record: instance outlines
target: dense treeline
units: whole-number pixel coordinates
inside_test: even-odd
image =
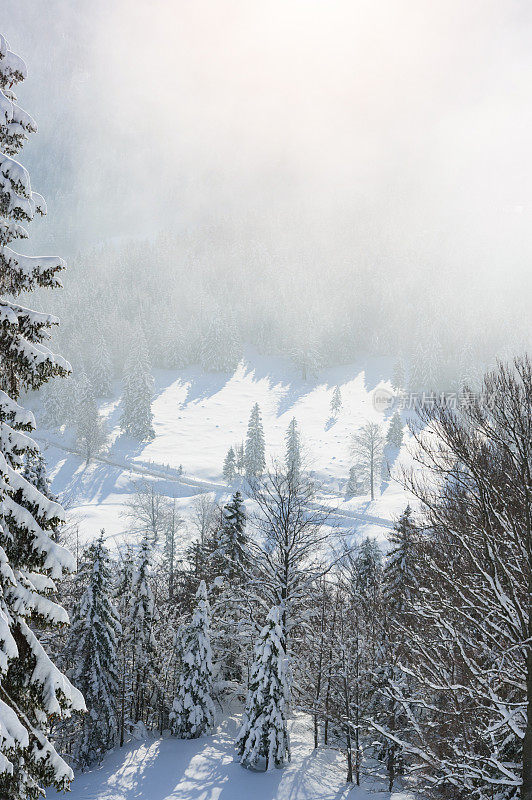
[[[64,596],[76,619],[69,638],[56,655],[68,665],[72,638],[81,647],[82,618],[88,615],[87,586],[97,603],[96,581],[108,580],[107,597],[121,619],[118,633],[113,609],[101,615],[109,621],[102,643],[102,704],[89,726],[95,733],[87,738],[85,721],[64,724],[62,746],[83,766],[79,750],[80,732],[96,760],[103,755],[101,720],[114,717],[101,711],[110,701],[116,722],[105,744],[117,744],[138,728],[167,729],[180,738],[198,737],[212,728],[216,711],[238,696],[245,703],[242,728],[235,744],[243,765],[259,769],[282,765],[291,757],[287,720],[294,710],[304,710],[313,721],[315,747],[333,746],[345,752],[347,781],[358,782],[368,771],[394,787],[405,785],[428,791],[432,797],[488,800],[530,795],[532,673],[530,595],[532,568],[532,370],[527,358],[486,375],[482,394],[457,411],[438,403],[423,409],[413,430],[419,467],[402,478],[418,501],[416,513],[409,505],[395,524],[386,552],[370,537],[353,544],[332,539],[326,516],[311,504],[314,489],[303,470],[286,461],[264,474],[249,476],[246,484],[256,512],[249,517],[240,491],[221,509],[201,495],[187,524],[176,516],[175,507],[148,483],[140,484],[130,509],[131,527],[142,544],[121,550],[108,581],[109,572],[93,566],[105,548],[101,539],[83,554],[82,580]],[[108,658],[108,638],[113,639],[114,658]],[[190,543],[190,525],[197,533]]]
[[[242,356],[244,345],[254,345],[262,354],[291,356],[304,378],[313,376],[319,367],[348,363],[363,356],[387,356],[395,360],[398,383],[414,391],[455,390],[466,382],[475,389],[482,369],[499,357],[527,349],[529,332],[515,317],[510,325],[503,319],[487,331],[481,320],[488,315],[493,322],[494,307],[471,309],[464,296],[448,296],[451,289],[442,278],[438,290],[438,305],[446,309],[444,314],[426,302],[422,278],[414,269],[412,280],[390,271],[385,282],[373,263],[327,264],[327,269],[314,269],[310,280],[305,259],[284,269],[282,256],[243,246],[229,258],[227,248],[231,233],[222,226],[162,236],[152,241],[131,241],[117,246],[108,245],[75,258],[64,281],[65,289],[54,302],[53,310],[62,320],[58,343],[74,365],[75,372],[96,370],[103,340],[116,378],[123,375],[132,342],[144,336],[152,366],[178,368],[197,363],[212,371],[232,371]]]

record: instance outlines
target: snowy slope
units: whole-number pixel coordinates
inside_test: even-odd
[[[414,800],[409,793],[398,791],[390,794],[373,782],[365,782],[363,787],[348,787],[345,781],[345,761],[338,751],[324,748],[312,751],[312,738],[308,718],[301,715],[290,722],[292,761],[286,768],[265,773],[255,773],[245,770],[235,759],[234,742],[238,727],[238,718],[229,718],[221,724],[214,735],[195,740],[151,739],[129,745],[108,755],[101,767],[76,777],[69,797],[73,800],[177,800],[293,800],[399,800]],[[50,791],[46,796],[53,798],[65,797]]]
[[[53,489],[65,498],[72,512],[82,521],[81,539],[92,539],[103,526],[109,538],[120,539],[127,533],[127,522],[122,513],[133,488],[131,483],[145,475],[170,497],[175,497],[181,511],[185,512],[195,494],[208,491],[222,502],[230,491],[220,476],[227,448],[244,440],[251,406],[258,401],[263,417],[268,459],[282,457],[286,429],[292,417],[296,417],[302,435],[308,467],[324,486],[318,502],[333,510],[332,524],[342,529],[384,538],[387,527],[381,521],[395,519],[407,504],[404,492],[394,481],[382,485],[382,495],[372,502],[365,496],[346,501],[341,491],[351,464],[349,449],[351,435],[368,420],[381,422],[386,428],[387,418],[373,407],[373,392],[377,386],[387,386],[391,367],[386,360],[371,362],[370,368],[362,363],[321,371],[316,379],[303,381],[288,361],[251,355],[232,374],[204,372],[198,368],[156,372],[156,393],[153,405],[155,436],[152,442],[140,444],[122,435],[119,428],[120,407],[118,383],[115,400],[102,405],[110,434],[110,446],[103,459],[87,465],[76,455],[45,443],[56,442],[62,447],[73,448],[72,432],[38,431],[53,478]],[[343,406],[336,420],[331,419],[329,408],[333,390],[337,383],[341,388]],[[180,464],[185,472],[181,479],[175,473]]]

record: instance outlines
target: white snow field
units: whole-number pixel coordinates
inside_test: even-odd
[[[123,511],[134,489],[133,482],[143,477],[155,482],[159,490],[176,500],[179,510],[184,512],[198,493],[209,492],[220,502],[229,497],[231,489],[222,479],[222,464],[228,448],[244,441],[250,410],[255,402],[259,403],[263,419],[268,459],[283,457],[285,432],[292,417],[296,418],[302,435],[307,465],[323,486],[317,501],[331,511],[331,524],[340,531],[385,538],[386,530],[405,507],[407,499],[402,489],[393,481],[384,482],[374,502],[367,496],[345,499],[342,489],[350,468],[350,436],[367,421],[380,421],[386,430],[389,417],[373,408],[373,391],[380,386],[390,388],[391,363],[385,359],[322,370],[316,378],[304,382],[289,361],[250,354],[233,373],[207,373],[199,368],[155,371],[155,398],[153,404],[155,437],[151,442],[139,443],[120,434],[120,387],[117,382],[115,399],[101,406],[110,436],[108,449],[87,466],[76,453],[72,431],[37,431],[53,480],[52,487],[67,504],[72,514],[80,520],[80,541],[93,539],[103,526],[110,544],[123,541],[129,528]],[[340,385],[343,405],[336,419],[330,417],[330,402],[335,385]],[[176,473],[180,464],[184,471],[181,477]],[[398,457],[404,458],[404,446]]]
[[[227,718],[217,729],[215,734],[194,740],[180,740],[175,738],[149,739],[133,743],[109,753],[102,765],[86,773],[77,775],[72,785],[71,800],[414,800],[409,792],[395,791],[390,795],[376,780],[364,779],[361,787],[346,785],[345,760],[337,750],[322,747],[314,752],[312,748],[312,738],[308,716],[298,715],[290,723],[292,761],[284,768],[263,773],[252,772],[243,768],[235,757],[234,743],[239,723],[238,717]],[[57,799],[66,795],[47,791],[47,797]]]

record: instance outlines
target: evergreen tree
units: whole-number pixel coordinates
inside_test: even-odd
[[[52,493],[49,480],[46,471],[46,464],[43,454],[39,451],[33,452],[28,450],[24,455],[24,466],[22,472],[22,476],[46,498],[55,502],[59,499]],[[59,528],[55,527],[50,532],[51,537],[55,542],[59,541]]]
[[[225,480],[229,483],[233,482],[236,476],[236,458],[235,453],[233,447],[230,447],[228,452],[224,461],[223,470],[223,476]]]
[[[133,722],[145,721],[149,711],[148,705],[150,694],[150,685],[155,682],[154,665],[156,646],[153,630],[155,609],[153,593],[150,584],[151,556],[150,534],[146,533],[142,540],[132,584],[131,614],[129,624],[132,643],[132,714]]]
[[[236,369],[240,356],[240,348],[234,326],[220,315],[210,321],[206,333],[202,338],[201,357],[202,366],[209,371],[228,371]]]
[[[333,392],[330,405],[330,412],[332,417],[336,417],[338,414],[342,406],[342,399],[340,387],[336,385]]]
[[[224,507],[221,530],[219,536],[218,551],[223,561],[223,570],[232,583],[238,578],[243,579],[243,569],[248,565],[250,558],[248,537],[246,533],[246,513],[241,493],[237,491],[233,496],[231,502]]]
[[[26,65],[10,49],[5,39],[0,35],[0,259],[0,559],[2,565],[0,579],[0,690],[0,796],[15,800],[35,800],[42,795],[42,787],[53,785],[66,790],[73,776],[72,771],[55,750],[48,737],[49,721],[68,717],[72,711],[85,709],[82,696],[59,671],[44,650],[37,634],[38,629],[61,626],[69,621],[66,612],[51,599],[55,580],[60,579],[64,571],[74,570],[75,563],[70,553],[51,540],[48,533],[64,521],[64,512],[58,504],[48,499],[20,474],[25,452],[38,452],[38,447],[27,434],[35,428],[34,417],[16,402],[21,392],[37,389],[51,377],[67,375],[70,365],[48,349],[49,330],[58,320],[48,314],[36,312],[16,303],[14,299],[22,292],[28,293],[39,287],[54,288],[59,285],[58,273],[66,266],[62,259],[54,257],[34,258],[16,253],[9,245],[15,239],[28,237],[23,225],[47,210],[43,198],[32,190],[28,171],[13,158],[36,127],[32,118],[17,105],[13,87],[26,77]]]
[[[309,377],[312,378],[316,377],[321,364],[321,358],[318,345],[313,335],[309,333],[302,342],[294,347],[293,356],[295,363],[300,370],[302,379],[306,381]]]
[[[185,739],[195,739],[208,732],[213,728],[215,715],[214,706],[211,696],[213,675],[210,638],[210,611],[205,582],[201,580],[196,596],[196,605],[191,622],[183,627],[180,635],[181,657],[177,692],[170,716],[173,735]]]
[[[153,379],[151,375],[148,358],[147,347],[143,337],[139,336],[129,354],[126,362],[123,387],[124,391],[123,398],[123,409],[121,419],[121,426],[124,433],[140,441],[153,438],[154,432],[152,424],[153,416],[151,409],[153,390]]]
[[[216,548],[211,557],[216,575],[225,577],[220,592],[216,597],[215,613],[217,621],[216,630],[213,636],[213,648],[216,654],[216,661],[219,676],[226,680],[241,682],[245,674],[249,639],[241,610],[242,595],[250,572],[251,560],[250,543],[246,531],[246,515],[242,495],[237,491],[222,512],[222,523],[216,535]]]
[[[83,456],[88,462],[92,456],[97,455],[103,447],[106,441],[106,437],[103,422],[99,413],[91,384],[85,373],[81,373],[78,383],[78,399],[76,419],[76,444]]]
[[[133,586],[135,575],[135,566],[133,554],[131,547],[127,546],[120,560],[117,584],[115,591],[115,600],[121,628],[119,660],[120,702],[119,714],[120,718],[120,746],[123,746],[125,738],[126,710],[132,698],[132,658],[133,652],[131,630],[133,595]]]
[[[112,381],[113,375],[112,362],[106,342],[100,331],[97,341],[97,345],[92,362],[90,378],[96,397],[109,397],[112,392]]]
[[[39,451],[33,451],[27,450],[24,455],[24,464],[22,472],[22,476],[38,490],[42,494],[47,498],[56,501],[57,497],[51,493],[50,486],[50,482],[47,475],[45,460],[43,454]]]
[[[406,381],[404,363],[401,357],[397,359],[394,365],[392,377],[392,385],[395,390],[400,392],[404,390],[406,386]]]
[[[362,487],[358,480],[357,473],[357,469],[355,466],[351,466],[349,472],[349,477],[345,487],[345,493],[346,497],[351,497],[356,496],[362,493]]]
[[[275,607],[270,610],[255,648],[247,701],[242,726],[237,739],[237,748],[242,766],[260,771],[282,767],[290,758],[290,747],[286,716],[286,700],[288,693],[286,659],[284,642],[285,638],[281,623],[282,614],[279,608]]]
[[[417,554],[416,547],[417,542],[416,531],[412,518],[412,512],[409,504],[393,528],[395,529],[388,536],[391,547],[387,555],[384,571],[384,587],[385,597],[390,608],[396,611],[402,611],[414,599],[416,588],[416,558]]]
[[[285,464],[288,475],[292,475],[296,481],[299,477],[301,466],[301,447],[300,434],[298,428],[296,419],[293,418],[288,427],[285,437]]]
[[[171,368],[180,369],[184,368],[188,362],[186,345],[182,327],[179,323],[175,323],[170,332],[165,348],[167,365]]]
[[[265,441],[259,405],[256,403],[252,409],[248,425],[245,449],[245,467],[246,477],[251,478],[259,477],[263,473],[266,464],[265,457]]]
[[[395,411],[390,421],[390,424],[386,436],[386,443],[394,447],[400,448],[403,441],[403,424],[400,413],[399,411]]]
[[[355,560],[355,570],[356,590],[361,598],[375,603],[376,597],[380,595],[381,590],[382,572],[382,553],[375,538],[366,537],[359,546],[357,552]]]
[[[244,443],[242,442],[235,447],[236,463],[236,470],[240,475],[244,474],[245,470],[245,450]]]
[[[89,547],[78,579],[87,586],[74,611],[68,649],[73,666],[72,679],[77,687],[83,692],[89,713],[83,719],[80,735],[75,744],[75,761],[82,770],[95,763],[100,762],[107,751],[116,744],[119,728],[118,706],[118,652],[121,630],[118,614],[112,602],[112,576],[108,552],[104,544],[104,533],[102,529],[99,539]]]
[[[54,382],[50,382],[45,385],[40,393],[40,397],[42,398],[40,420],[46,428],[56,428],[67,422],[66,418],[65,401],[66,399],[64,387],[60,387]]]

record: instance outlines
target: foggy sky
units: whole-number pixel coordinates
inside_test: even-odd
[[[56,178],[61,189],[75,194],[76,206],[69,247],[172,229],[203,230],[205,225],[222,224],[229,233],[224,242],[234,258],[235,242],[249,240],[276,258],[309,259],[318,270],[335,261],[374,260],[376,270],[414,270],[431,285],[450,279],[474,293],[493,291],[501,284],[520,302],[532,293],[530,275],[532,204],[531,186],[532,6],[516,0],[401,0],[393,3],[370,0],[111,0],[107,2],[4,0],[4,29],[13,49],[27,60],[30,76],[20,92],[21,102],[38,119],[41,135],[26,150],[42,182],[57,165],[47,161],[42,142],[61,143],[68,175]]]

